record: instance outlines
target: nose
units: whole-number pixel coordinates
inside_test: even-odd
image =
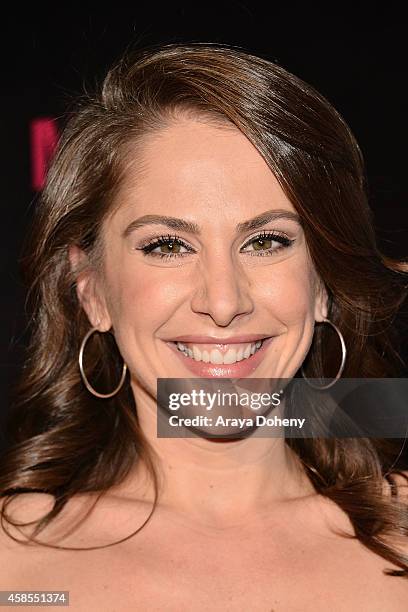
[[[229,325],[234,318],[252,313],[254,306],[250,288],[251,284],[248,275],[237,262],[232,259],[231,254],[219,256],[213,255],[200,264],[200,269],[195,271],[196,277],[194,281],[193,294],[191,301],[191,308],[196,313],[211,317],[216,325],[224,327]]]

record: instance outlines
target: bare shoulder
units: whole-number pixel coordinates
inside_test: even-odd
[[[0,499],[0,509],[2,513],[2,523],[0,527],[0,566],[2,570],[0,574],[0,590],[21,589],[33,588],[38,582],[39,577],[44,571],[51,584],[55,572],[63,560],[64,565],[67,569],[72,564],[74,574],[75,567],[72,554],[69,550],[62,555],[58,547],[68,545],[70,541],[70,534],[74,532],[81,518],[86,515],[88,510],[92,505],[93,496],[85,495],[76,495],[72,497],[57,515],[35,536],[36,540],[30,542],[30,537],[39,520],[45,516],[54,508],[55,500],[53,495],[42,493],[23,493],[13,497]],[[13,523],[21,524],[16,526],[7,521],[8,516]]]
[[[21,586],[18,575],[19,571],[24,570],[24,565],[31,556],[31,552],[26,543],[28,533],[23,526],[17,527],[9,522],[8,517],[14,523],[32,523],[46,514],[53,506],[53,496],[39,493],[26,493],[8,498],[0,498],[1,519],[0,530],[0,565],[2,569],[0,577],[0,589],[5,590]]]
[[[1,522],[0,529],[0,563],[5,560],[5,556],[22,554],[26,557],[35,544],[27,542],[38,522],[54,508],[55,500],[54,495],[43,493],[22,493],[9,498],[0,499]],[[50,542],[56,541],[70,530],[75,522],[79,520],[86,514],[86,510],[92,507],[91,496],[87,495],[77,495],[70,498],[66,504],[54,518],[42,529],[38,538]]]
[[[33,523],[41,518],[51,510],[54,504],[54,496],[43,493],[23,493],[9,498],[1,498],[0,503],[0,509],[2,520],[0,531],[0,556],[7,550],[12,550],[18,545],[10,536],[5,533],[5,529],[15,537],[19,537],[19,529],[8,522],[7,517],[16,523]]]
[[[109,491],[76,494],[68,499],[66,503],[41,531],[36,538],[51,545],[76,546],[91,546],[104,544],[128,535],[138,523],[142,524],[149,514],[150,510],[150,504],[137,503],[137,500],[128,500],[111,495]],[[55,500],[53,495],[42,493],[25,493],[16,495],[5,509],[6,514],[16,523],[31,524],[17,528],[4,519],[3,523],[7,531],[16,538],[21,541],[27,540],[36,526],[37,522],[49,513],[54,508]],[[0,557],[8,551],[18,552],[22,550],[22,545],[7,535],[0,524]],[[0,510],[4,509],[4,499],[0,499]],[[33,549],[35,545],[30,543]]]

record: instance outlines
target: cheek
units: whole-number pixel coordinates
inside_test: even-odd
[[[156,271],[148,269],[141,271],[131,265],[125,266],[110,276],[109,306],[114,328],[122,332],[138,328],[147,330],[162,323],[166,313],[171,312],[172,305],[177,303],[177,297],[180,293],[175,283],[170,282],[168,271],[161,270],[158,275]]]
[[[269,278],[263,280],[262,287],[262,294],[274,316],[286,324],[289,325],[298,323],[309,315],[313,317],[314,312],[315,290],[314,277],[310,268],[305,261],[300,258],[295,257],[284,262],[282,266],[277,266],[271,273]]]

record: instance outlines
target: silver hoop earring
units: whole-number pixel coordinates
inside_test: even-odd
[[[88,331],[83,340],[80,347],[79,356],[78,360],[79,364],[80,373],[84,384],[90,393],[99,398],[108,398],[112,397],[118,393],[122,386],[124,382],[127,370],[127,366],[125,362],[123,365],[122,374],[120,381],[118,385],[111,393],[103,394],[96,391],[89,382],[85,373],[83,365],[83,355],[86,344],[91,335],[99,330],[95,327]]]
[[[336,325],[326,318],[321,322],[330,324],[338,334],[341,343],[342,355],[342,359],[340,367],[338,372],[333,380],[329,384],[320,386],[314,384],[309,381],[305,375],[303,370],[303,366],[301,366],[301,372],[303,377],[309,386],[315,389],[321,390],[329,388],[334,385],[341,376],[344,369],[346,358],[346,353],[347,353],[344,339],[342,334]]]

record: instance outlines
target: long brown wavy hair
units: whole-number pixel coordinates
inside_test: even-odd
[[[349,351],[343,375],[350,378],[399,377],[405,368],[394,323],[408,292],[408,263],[387,258],[378,248],[371,211],[367,201],[364,164],[358,144],[341,116],[316,90],[275,63],[225,44],[171,44],[127,51],[108,72],[101,86],[80,96],[67,114],[61,138],[36,207],[34,221],[21,263],[28,288],[27,303],[31,333],[26,358],[8,422],[9,447],[4,451],[0,471],[0,496],[4,498],[1,516],[2,524],[18,525],[7,511],[8,503],[20,493],[41,492],[54,496],[54,507],[37,521],[31,537],[35,538],[76,494],[96,492],[99,496],[124,480],[137,461],[143,461],[153,479],[155,499],[148,521],[157,504],[159,488],[154,454],[140,426],[129,379],[113,399],[98,399],[85,390],[78,367],[78,350],[90,324],[77,299],[75,280],[79,271],[70,269],[68,246],[76,244],[88,254],[92,266],[101,262],[100,227],[108,214],[138,142],[183,113],[235,125],[257,148],[301,217],[310,255],[329,296],[328,318],[340,328]],[[394,475],[402,473],[398,461],[402,441],[361,438],[305,439],[290,438],[285,443],[297,454],[316,492],[335,502],[348,516],[362,545],[403,569],[385,569],[386,574],[408,577],[408,557],[391,545],[388,536],[408,536],[408,504],[400,497]],[[114,389],[123,363],[110,334],[100,334],[86,352],[99,388]],[[316,326],[314,340],[303,366],[309,377],[332,377],[339,366],[338,338],[324,326]],[[144,524],[120,542],[130,538],[142,528]],[[383,493],[388,480],[391,494]],[[79,548],[43,544],[83,551]]]

